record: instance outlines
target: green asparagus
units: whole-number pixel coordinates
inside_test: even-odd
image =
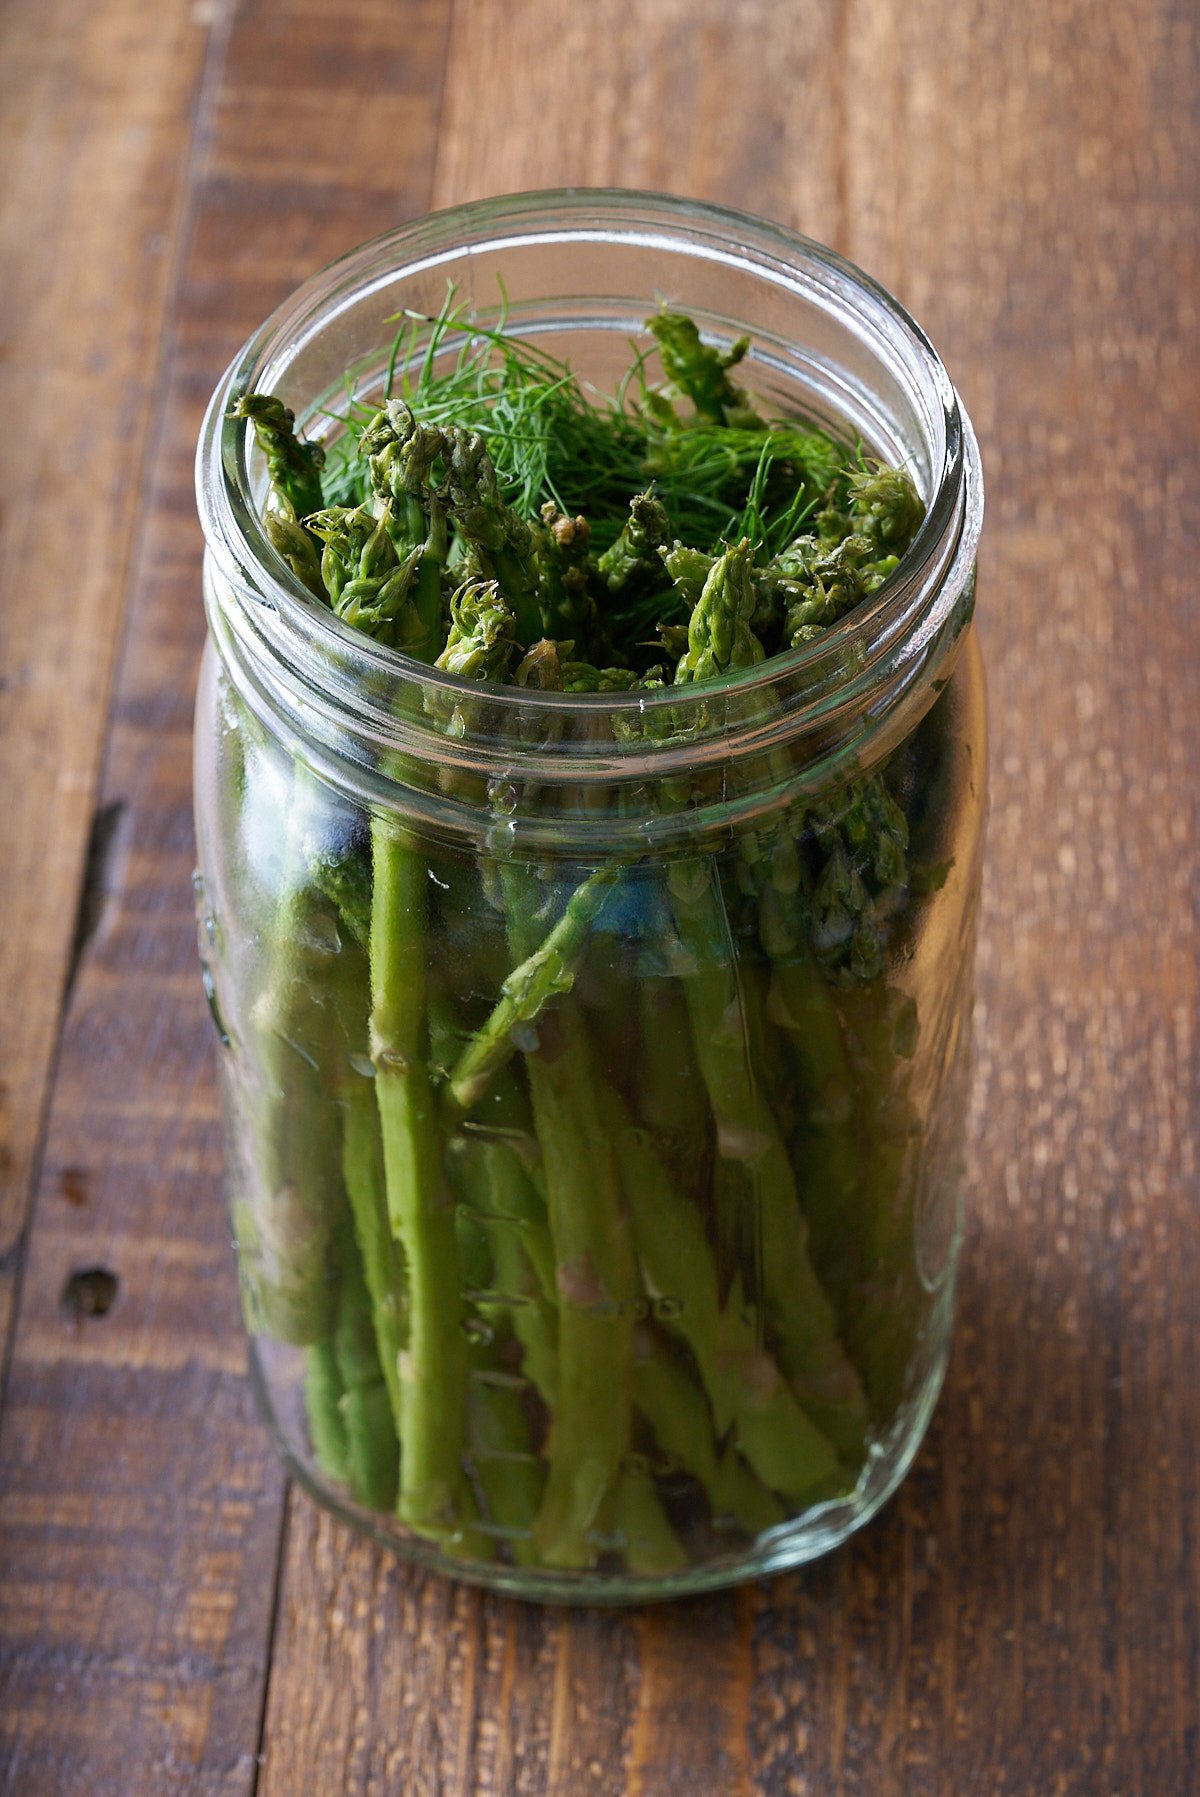
[[[234,1205],[251,1326],[302,1351],[312,1456],[329,1479],[461,1563],[486,1560],[573,1575],[614,1564],[645,1580],[683,1576],[713,1532],[745,1541],[854,1491],[875,1441],[894,1419],[927,1303],[913,1269],[914,1153],[923,1111],[912,1068],[924,1025],[896,983],[897,959],[939,883],[913,860],[901,746],[887,766],[851,771],[820,800],[797,800],[787,750],[771,762],[772,797],[735,840],[576,861],[524,846],[518,817],[538,807],[535,789],[492,794],[494,832],[475,856],[425,840],[400,814],[356,812],[298,762],[291,776],[250,1043],[258,1064],[246,1179]],[[429,716],[461,732],[488,685],[574,695],[692,690],[817,640],[893,576],[921,528],[925,509],[911,477],[823,431],[771,416],[733,380],[751,345],[708,343],[691,318],[665,310],[651,319],[627,380],[607,408],[545,351],[471,319],[451,297],[437,318],[406,320],[384,392],[353,402],[326,444],[304,441],[282,399],[252,392],[237,403],[265,461],[268,539],[309,598],[380,645],[482,690],[430,689]],[[719,768],[658,783],[658,813],[679,819],[726,777]],[[688,730],[661,707],[595,724],[606,741]]]

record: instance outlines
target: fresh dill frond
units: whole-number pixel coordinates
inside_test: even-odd
[[[536,342],[507,330],[507,301],[503,297],[495,325],[483,324],[451,286],[437,314],[400,313],[386,366],[384,397],[402,399],[423,424],[479,432],[495,467],[501,497],[522,516],[534,517],[548,500],[566,514],[586,513],[598,555],[610,546],[621,530],[631,494],[653,483],[679,538],[713,549],[723,540],[747,534],[769,554],[782,545],[811,506],[820,446],[830,440],[783,423],[756,428],[681,420],[672,405],[653,406],[652,352],[632,344],[630,365],[612,397],[592,396],[569,365]],[[342,429],[329,445],[326,490],[329,503],[361,504],[368,488],[355,446],[374,409],[349,392],[344,412],[329,415]]]
[[[426,634],[436,629],[439,595],[444,630],[454,581],[494,578],[521,620],[519,641],[528,649],[537,630],[585,637],[588,658],[637,667],[656,649],[655,634],[680,628],[699,599],[707,571],[736,549],[757,595],[753,624],[768,654],[803,641],[886,580],[920,520],[922,505],[909,475],[868,460],[864,446],[795,420],[769,416],[728,377],[747,349],[745,339],[726,349],[707,342],[690,319],[662,310],[645,325],[654,347],[631,341],[629,363],[613,394],[600,393],[535,337],[514,332],[505,289],[486,323],[450,284],[436,314],[408,309],[397,314],[380,385],[346,378],[344,403],[321,414],[329,423],[322,483],[326,505],[381,518],[403,570],[420,565]],[[625,535],[633,505],[657,518],[649,549],[633,553]],[[546,535],[555,520],[576,545],[568,565]],[[374,466],[385,437],[392,442],[389,480]]]

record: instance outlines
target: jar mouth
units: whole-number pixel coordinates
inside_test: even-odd
[[[651,754],[662,773],[716,750],[728,761],[761,753],[776,736],[814,730],[825,755],[835,745],[861,754],[906,693],[928,684],[969,616],[983,505],[982,477],[974,434],[940,358],[922,329],[881,285],[835,252],[784,228],[733,209],[659,194],[610,189],[563,189],[498,197],[436,212],[368,242],[303,283],[244,346],[216,388],[201,432],[197,462],[198,507],[218,582],[208,582],[226,650],[253,664],[258,701],[267,704],[266,687],[341,737],[369,740],[373,751],[511,764],[514,754],[538,780],[584,779],[618,779],[631,760]],[[312,373],[362,360],[364,327],[373,316],[379,333],[406,303],[423,312],[452,279],[472,306],[498,271],[506,281],[512,334],[544,330],[554,291],[534,295],[537,270],[564,272],[574,257],[605,291],[567,294],[551,327],[629,331],[663,299],[696,313],[705,332],[752,335],[745,375],[785,382],[803,365],[811,411],[862,434],[877,452],[919,461],[926,516],[914,542],[875,596],[803,646],[691,687],[627,694],[562,694],[466,681],[382,646],[347,625],[303,588],[266,537],[250,473],[246,422],[229,414],[244,392],[279,391],[304,424],[323,397]],[[759,319],[695,305],[677,291],[685,276],[703,297],[707,283],[733,290]],[[486,728],[460,722],[486,695]],[[823,342],[808,352],[801,325]],[[888,404],[876,404],[883,369]],[[461,723],[447,739],[446,717]]]

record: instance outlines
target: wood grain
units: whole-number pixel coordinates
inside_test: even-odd
[[[300,1789],[399,1792],[425,1797],[460,1791],[577,1797],[609,1791],[613,1769],[625,1762],[634,1726],[638,1635],[633,1618],[590,1612],[548,1611],[506,1600],[483,1601],[473,1590],[404,1567],[295,1496],[291,1505],[281,1605],[263,1744],[262,1797],[286,1797]]]
[[[844,193],[845,126],[844,9],[839,0],[793,0],[783,16],[773,0],[667,0],[604,0],[582,8],[566,0],[519,0],[500,8],[485,0],[456,0],[434,192],[438,206],[505,191],[576,185],[612,185],[668,191],[734,204],[796,224],[820,240],[841,245],[845,240]],[[769,85],[756,47],[768,40],[776,48]],[[503,83],[504,107],[480,106],[479,94]]]
[[[2,1423],[0,1486],[0,1787],[7,1793],[249,1793],[253,1788],[283,1510],[283,1479],[250,1402],[220,1172],[210,1024],[197,983],[191,893],[191,703],[203,632],[191,459],[203,408],[218,373],[245,336],[306,271],[387,222],[427,206],[443,36],[436,9],[360,8],[352,27],[314,7],[243,7],[233,17],[194,189],[133,574],[128,635],[115,690],[102,800],[117,820],[107,866],[110,893],[77,974],[64,1038]],[[279,82],[289,90],[289,117],[303,129],[321,113],[326,70],[337,65],[366,125],[352,169],[316,138],[300,164],[270,151]],[[120,1282],[108,1314],[79,1317],[65,1299],[73,1273],[100,1265]]]
[[[638,1703],[629,1759],[628,1791],[643,1797],[693,1797],[707,1789],[739,1797],[753,1789],[749,1725],[753,1677],[752,1637],[758,1593],[745,1592],[646,1610],[639,1624]],[[705,1689],[715,1700],[698,1704],[689,1666],[701,1667]]]
[[[424,1797],[894,1797],[1155,1797],[1200,1789],[1200,1273],[1195,1226],[1200,1079],[1196,1037],[1200,644],[1197,627],[1200,224],[1200,21],[1170,1],[1054,0],[1038,10],[892,0],[508,1],[344,0],[335,18],[319,0],[242,1],[211,77],[211,123],[185,94],[173,129],[203,146],[167,232],[180,269],[102,798],[114,811],[103,908],[71,997],[0,1435],[0,1791],[411,1793]],[[956,1347],[942,1404],[908,1483],[884,1515],[831,1561],[738,1594],[636,1615],[542,1611],[456,1588],[396,1563],[284,1488],[248,1407],[217,1173],[208,1030],[191,973],[187,737],[199,623],[188,461],[202,403],[240,337],[312,266],[405,213],[489,192],[571,181],[656,186],[746,205],[835,243],[901,294],[937,341],[980,429],[990,492],[979,596],[993,710],[993,805],[982,941],[969,1229]],[[95,1264],[120,1276],[108,1315],[78,1319],[59,1303],[71,1273]],[[46,74],[21,130],[66,133],[64,96]],[[91,113],[81,128],[101,163],[121,160]],[[17,869],[46,844],[26,804]],[[109,341],[102,319],[79,343],[81,362]]]
[[[0,591],[0,865],[5,869],[0,925],[0,1261],[10,1254],[25,1223],[33,1164],[70,960],[108,704],[112,664],[121,625],[177,235],[187,192],[188,155],[208,34],[183,5],[146,8],[140,0],[101,0],[82,9],[66,0],[15,0],[0,16],[0,319],[0,407],[9,423],[0,442]],[[41,584],[53,568],[53,600]]]

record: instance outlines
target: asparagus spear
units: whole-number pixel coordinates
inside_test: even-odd
[[[621,1471],[632,1429],[632,1355],[637,1276],[618,1166],[599,1105],[600,1084],[580,1009],[567,995],[523,1052],[534,1120],[541,1145],[550,1229],[556,1258],[558,1379],[549,1447],[547,1487],[532,1536],[544,1564],[571,1569],[593,1565],[608,1524],[625,1540],[627,1560],[633,1569],[674,1569],[679,1549],[651,1491]],[[499,870],[511,952],[525,967],[539,954],[541,896],[532,871],[507,862]],[[579,930],[593,899],[584,884],[570,902],[575,908],[568,930]]]
[[[587,518],[580,513],[572,517],[562,512],[552,499],[541,506],[542,530],[534,536],[540,592],[539,610],[544,635],[551,640],[581,640],[589,643],[600,638],[601,629],[597,606],[589,588],[590,530]]]
[[[709,1187],[713,1142],[712,1118],[703,1081],[694,1054],[688,1010],[677,980],[664,973],[638,978],[633,996],[637,1020],[635,1039],[636,1073],[632,1091],[638,1119],[651,1131],[665,1166],[685,1193],[705,1193]]]
[[[343,1387],[334,1344],[330,1341],[315,1344],[306,1350],[305,1371],[305,1397],[310,1437],[319,1465],[334,1479],[343,1484],[349,1480],[346,1428],[341,1406]]]
[[[890,468],[877,461],[849,477],[850,520],[854,530],[868,536],[878,557],[903,554],[911,544],[924,520],[925,508],[910,474],[903,468]]]
[[[543,940],[505,979],[497,1005],[464,1049],[450,1076],[450,1088],[456,1103],[466,1111],[480,1098],[496,1071],[512,1056],[519,1035],[527,1036],[547,1003],[555,996],[569,992],[574,982],[575,966],[587,942],[589,931],[619,875],[618,866],[610,864],[597,869],[576,887],[558,921]]]
[[[420,845],[391,817],[377,816],[371,826],[372,876],[367,943],[370,973],[370,1045],[390,1230],[402,1252],[407,1284],[405,1339],[389,1381],[403,1445],[397,1513],[412,1527],[465,1553],[482,1552],[475,1528],[475,1502],[463,1466],[467,1411],[467,1345],[462,1326],[465,1318],[452,1204],[443,1166],[443,1145],[428,1068],[425,928],[428,882]],[[324,544],[322,573],[333,607],[363,627],[418,655],[433,653],[433,593],[440,617],[441,509],[427,478],[436,452],[411,429],[401,434],[389,417],[377,421],[365,438],[379,509],[334,507],[310,520]],[[419,532],[430,519],[424,542],[398,560],[391,503],[403,500],[407,522]],[[368,1264],[374,1271],[383,1259],[383,1243],[374,1235]],[[471,595],[462,591],[457,615],[461,620]]]
[[[276,550],[298,578],[315,597],[324,600],[328,598],[321,572],[320,559],[312,535],[292,518],[280,512],[267,512],[264,521],[267,534]]]
[[[368,1082],[355,1072],[344,1090],[342,1127],[344,1183],[350,1205],[365,1287],[370,1301],[378,1357],[397,1433],[403,1429],[404,1405],[400,1371],[406,1341],[407,1304],[402,1263],[390,1230],[385,1191],[382,1145],[376,1100]]]
[[[427,879],[424,863],[406,833],[389,818],[373,822],[373,900],[370,942],[372,1004],[370,1034],[391,1227],[404,1251],[408,1288],[408,1333],[400,1368],[402,1462],[399,1515],[420,1531],[457,1541],[473,1515],[473,1504],[462,1466],[466,1396],[466,1343],[452,1204],[442,1168],[442,1146],[426,1057],[425,1024],[426,978],[425,933]]]
[[[258,1271],[256,1294],[271,1332],[309,1343],[306,1392],[314,1446],[323,1463],[365,1503],[384,1508],[393,1500],[396,1478],[399,1355],[405,1322],[401,1282],[382,1220],[373,1098],[350,1064],[365,1035],[365,961],[353,941],[363,939],[347,889],[335,891],[335,861],[313,845],[327,843],[334,801],[312,776],[297,767],[292,784],[270,966],[252,1014],[268,1076],[257,1135],[263,1200],[257,1205],[252,1234]],[[296,440],[292,414],[269,396],[249,395],[238,410],[252,421],[267,458],[276,510],[266,520],[274,542],[315,592],[327,598],[312,539],[295,517],[320,505],[321,450]],[[343,1094],[340,1130],[324,1109],[331,1089]],[[338,934],[349,913],[348,948]]]
[[[266,458],[273,498],[285,515],[295,522],[318,510],[323,502],[321,474],[325,459],[324,448],[317,443],[300,441],[296,434],[294,413],[274,395],[249,392],[235,405],[232,416],[251,421],[257,441]]]
[[[342,1178],[371,1307],[378,1355],[397,1431],[402,1421],[398,1363],[404,1346],[407,1310],[402,1256],[392,1236],[387,1210],[379,1119],[374,1089],[361,1070],[368,1061],[369,967],[366,952],[369,946],[371,891],[369,830],[361,818],[347,819],[327,804],[303,841],[303,853],[312,891],[322,894],[335,909],[342,936],[336,969],[326,984],[326,999],[336,998],[340,1031],[345,1039],[336,1080],[339,1102]]]
[[[630,1572],[657,1577],[681,1573],[687,1569],[688,1557],[663,1508],[647,1469],[625,1466],[619,1471],[610,1513],[614,1544],[619,1546]]]
[[[741,361],[749,348],[749,337],[741,337],[724,353],[704,344],[694,320],[686,315],[664,311],[647,321],[647,329],[656,339],[669,385],[665,392],[656,396],[659,402],[652,410],[656,421],[670,420],[668,409],[673,396],[687,397],[699,422],[724,426],[755,426],[760,422],[744,394],[729,379],[727,371]]]
[[[727,1519],[750,1536],[784,1521],[784,1508],[731,1445],[718,1454],[709,1407],[697,1384],[646,1328],[640,1328],[635,1337],[634,1396],[636,1407],[653,1431],[659,1454],[675,1463],[699,1482],[708,1497],[711,1512],[718,1525]]]
[[[620,1465],[630,1441],[633,1306],[636,1272],[612,1149],[597,1108],[594,1076],[582,1018],[569,1002],[561,1006],[525,1057],[534,1119],[541,1146],[559,1301],[557,1399],[550,1440],[546,1491],[532,1535],[543,1564],[573,1569],[591,1564],[596,1556],[596,1532],[614,1498]],[[461,640],[456,649],[475,678],[486,678],[504,669],[512,638],[505,627],[506,612],[494,587],[478,593],[471,614],[461,613]],[[533,872],[505,861],[498,870],[512,954],[522,966],[538,953],[541,933],[539,884]],[[541,968],[552,967],[557,948],[543,957]],[[640,1501],[641,1526],[648,1525],[647,1505]]]
[[[419,423],[405,402],[394,399],[377,415],[362,439],[362,448],[369,457],[372,481],[377,493],[405,503],[411,521],[414,506],[423,508],[433,520],[450,522],[473,554],[475,575],[498,580],[513,611],[519,640],[528,646],[542,634],[534,529],[501,500],[494,466],[480,433],[453,426],[439,427]]]
[[[750,626],[758,600],[752,582],[753,546],[745,537],[717,558],[707,575],[689,621],[687,653],[681,658],[674,677],[677,685],[708,679],[733,669],[752,666],[764,659],[764,648]]]
[[[306,519],[306,530],[322,542],[321,575],[332,610],[347,623],[388,646],[416,655],[427,643],[427,628],[414,603],[420,550],[413,550],[399,560],[388,526],[392,515],[386,506],[378,516],[365,505],[354,508],[325,508]]]
[[[519,1393],[487,1348],[475,1343],[471,1348],[471,1377],[468,1411],[468,1452],[484,1496],[485,1517],[476,1527],[476,1532],[499,1543],[506,1543],[516,1565],[533,1566],[539,1564],[532,1533],[544,1489],[544,1467],[534,1445],[530,1422]]]
[[[675,922],[686,957],[684,984],[697,1056],[715,1116],[719,1153],[745,1170],[744,1200],[754,1218],[763,1289],[785,1371],[815,1421],[850,1459],[860,1456],[867,1416],[856,1376],[837,1339],[834,1316],[805,1251],[803,1220],[788,1152],[755,1079],[748,1052],[749,1028],[745,1015],[747,972],[741,972],[717,870],[709,860],[691,858],[670,863],[667,876]],[[689,649],[676,680],[701,678],[761,660],[762,648],[748,626],[754,603],[751,546],[744,540],[719,557],[706,578],[689,627]]]
[[[248,1016],[262,1078],[248,1094],[249,1145],[243,1183],[234,1203],[242,1277],[252,1325],[293,1344],[313,1344],[329,1338],[337,1305],[332,1243],[345,1205],[339,1137],[327,1111],[329,1090],[341,1080],[346,1051],[336,996],[343,977],[336,913],[308,879],[307,842],[324,814],[328,798],[312,776],[297,767],[288,802],[285,840],[276,885],[277,894],[260,989]],[[334,1003],[322,1002],[327,986]]]
[[[460,1205],[467,1209],[487,1245],[491,1276],[481,1278],[473,1303],[490,1330],[513,1335],[520,1344],[531,1383],[552,1413],[557,1386],[557,1326],[555,1262],[544,1197],[536,1184],[528,1154],[538,1152],[527,1105],[512,1071],[505,1069],[491,1082],[485,1106],[477,1106],[471,1118],[459,1114],[451,1093],[447,1165]],[[448,998],[437,994],[431,1009],[431,1050],[438,1079],[447,1080],[447,1062],[453,1063],[461,1033]]]
[[[337,941],[328,907],[306,879],[306,840],[323,803],[321,790],[299,766],[293,772],[275,894],[275,913],[261,988],[250,1014],[263,1077],[252,1103],[246,1182],[232,1203],[242,1288],[249,1326],[301,1345],[328,1341],[335,1313],[336,1293],[330,1270],[331,1245],[343,1204],[337,1139],[321,1116],[328,1061],[329,1017],[316,998]],[[267,461],[270,484],[268,522],[279,530],[278,545],[303,578],[311,577],[311,555],[295,543],[297,512],[320,500],[321,448],[297,441],[293,413],[272,395],[248,394],[235,406],[233,415],[250,420]]]
[[[345,1443],[345,1478],[357,1500],[371,1508],[388,1509],[396,1501],[398,1448],[387,1383],[380,1367],[371,1304],[351,1229],[342,1232],[338,1255],[339,1263],[338,1320],[332,1344],[342,1394],[339,1403]]]
[[[520,1348],[526,1380],[552,1415],[556,1404],[558,1384],[557,1327],[557,1289],[552,1283],[548,1290],[541,1265],[546,1259],[553,1278],[553,1245],[540,1197],[530,1201],[530,1184],[509,1144],[462,1137],[453,1146],[451,1175],[462,1204],[468,1208],[486,1240],[490,1266],[472,1301],[491,1333],[516,1340]]]
[[[755,1341],[740,1290],[722,1306],[715,1262],[698,1210],[679,1195],[650,1146],[635,1131],[619,1097],[610,1087],[601,1087],[603,1113],[616,1148],[638,1256],[649,1293],[665,1303],[667,1327],[678,1333],[692,1351],[722,1434],[730,1427],[744,1456],[766,1485],[793,1495],[839,1472],[837,1453],[821,1431],[801,1413],[767,1352]],[[787,1467],[786,1482],[781,1481],[780,1468]]]
[[[630,512],[616,540],[599,559],[598,571],[609,594],[623,594],[636,582],[645,583],[661,583],[661,564],[658,552],[671,541],[670,523],[665,507],[651,490],[635,496],[630,503]]]
[[[584,1567],[596,1558],[592,1536],[630,1440],[633,1308],[636,1295],[636,1271],[613,1149],[597,1107],[595,1082],[584,1022],[569,999],[542,1031],[536,1049],[525,1056],[535,1122],[542,1148],[551,1232],[555,1247],[559,1301],[558,1400],[553,1422],[546,1494],[533,1534],[545,1565]],[[513,953],[527,956],[535,933],[530,875],[509,867],[501,873]]]
[[[355,1247],[348,1231],[342,1234],[338,1252],[338,1316],[331,1339],[306,1349],[305,1391],[311,1441],[319,1463],[333,1478],[348,1486],[356,1500],[374,1509],[388,1509],[396,1499],[398,1444],[392,1417],[390,1397],[379,1360],[369,1301]]]

